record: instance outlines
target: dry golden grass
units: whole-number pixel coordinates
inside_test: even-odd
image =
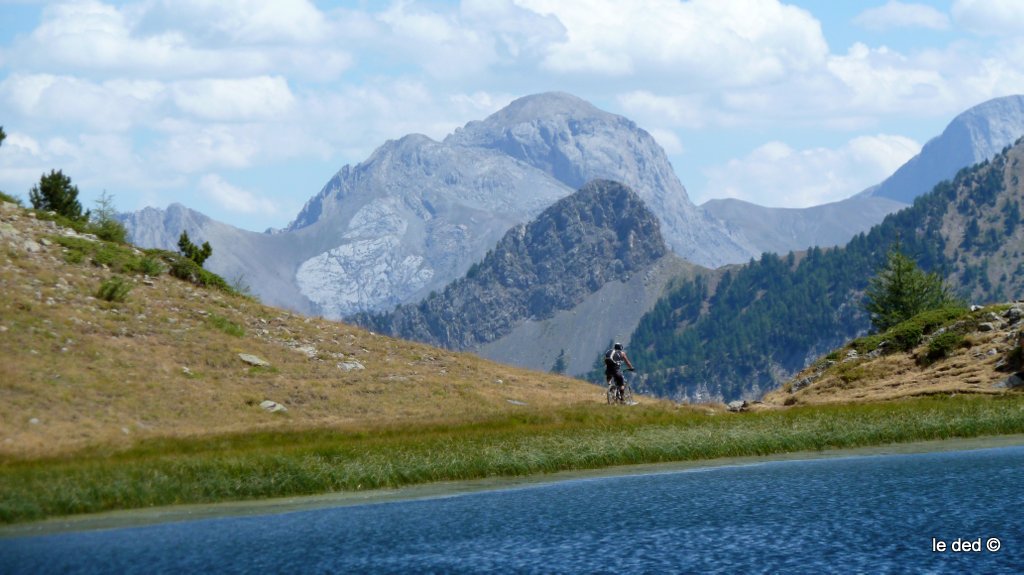
[[[603,389],[577,380],[500,365],[473,356],[383,337],[346,324],[304,317],[217,290],[197,287],[164,274],[157,277],[125,276],[134,285],[125,302],[116,305],[94,298],[98,286],[114,272],[89,262],[67,263],[64,248],[54,242],[34,254],[24,248],[24,240],[56,237],[60,230],[6,204],[0,214],[7,231],[0,241],[0,400],[0,456],[35,457],[72,452],[91,445],[126,446],[141,438],[199,436],[260,429],[305,429],[315,427],[364,427],[403,422],[481,419],[516,410],[603,401]],[[240,353],[254,354],[272,364],[267,368],[250,366],[238,358]],[[269,413],[258,406],[267,399],[287,406],[287,413]],[[365,369],[343,370],[344,362],[359,362]]]

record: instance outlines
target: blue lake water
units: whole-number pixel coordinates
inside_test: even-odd
[[[138,527],[0,539],[0,573],[547,573],[1024,573],[1024,446],[922,454],[866,456],[695,469],[646,475],[584,479],[427,499],[339,507],[261,516],[219,518]]]

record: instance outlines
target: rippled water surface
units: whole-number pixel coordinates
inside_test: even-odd
[[[875,573],[1024,573],[1024,495],[1024,446],[971,451],[776,462],[635,476],[575,480],[536,486],[431,499],[334,508],[253,517],[213,519],[131,528],[0,539],[0,573],[239,573],[468,572],[580,573],[601,572],[789,573],[852,572]]]

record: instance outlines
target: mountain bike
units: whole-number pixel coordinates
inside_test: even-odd
[[[624,380],[624,384],[621,393],[613,378],[608,384],[606,393],[607,403],[610,405],[614,404],[627,405],[636,405],[637,403],[633,398],[632,390],[628,380]]]

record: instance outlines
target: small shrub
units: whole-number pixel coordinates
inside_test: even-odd
[[[882,342],[887,341],[887,334],[876,334],[856,339],[852,344],[852,347],[857,351],[859,355],[864,355],[875,350],[880,346]],[[837,351],[837,355],[836,360],[839,359]]]
[[[145,275],[153,277],[161,275],[164,271],[164,266],[158,259],[149,255],[146,255],[132,262],[129,271],[136,273],[141,273]]]
[[[895,348],[902,351],[910,351],[919,344],[924,334],[923,327],[920,323],[915,322],[912,320],[900,324],[892,328],[888,333]]]
[[[228,334],[237,337],[243,337],[245,334],[244,328],[224,317],[216,314],[210,314],[207,319],[208,323],[214,327]]]
[[[127,229],[118,220],[109,219],[104,221],[90,223],[85,229],[90,233],[105,241],[123,244],[127,244]]]
[[[218,275],[208,271],[199,266],[196,262],[188,258],[178,255],[171,255],[170,274],[175,277],[200,286],[213,287],[229,293],[235,293],[225,280]]]
[[[925,358],[925,363],[931,363],[947,357],[955,350],[965,344],[965,340],[964,335],[955,331],[947,331],[936,336],[929,342]]]
[[[875,347],[884,340],[890,341],[894,349],[902,351],[910,351],[920,343],[924,336],[953,321],[961,318],[971,313],[968,309],[958,305],[954,305],[923,312],[891,328],[883,334],[878,334],[862,339],[874,342],[874,338],[878,338]]]
[[[128,294],[132,288],[131,284],[127,282],[120,276],[114,276],[103,281],[96,294],[97,298],[110,302],[124,302]]]

